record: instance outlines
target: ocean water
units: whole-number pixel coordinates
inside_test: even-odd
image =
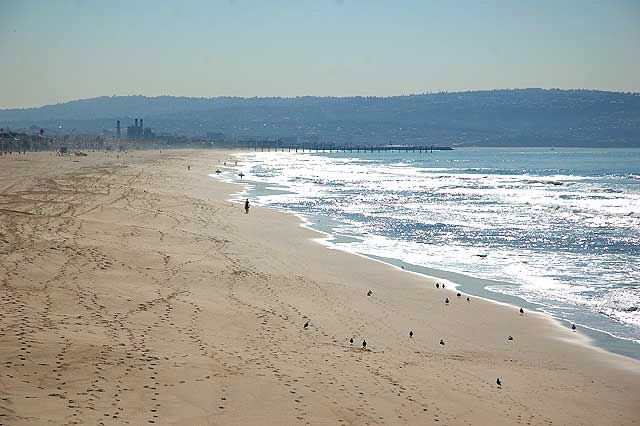
[[[640,150],[541,149],[465,149],[427,153],[272,153],[253,152],[242,154],[241,169],[253,186],[249,193],[254,203],[303,214],[313,227],[324,230],[332,236],[330,243],[338,249],[370,256],[401,261],[405,264],[457,273],[486,280],[483,295],[509,296],[533,304],[536,308],[586,329],[598,330],[631,342],[640,343]]]

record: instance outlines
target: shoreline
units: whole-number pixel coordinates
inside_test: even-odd
[[[575,334],[554,325],[546,315],[528,312],[520,316],[515,309],[477,298],[468,303],[441,289],[437,290],[426,277],[396,267],[317,244],[318,232],[302,227],[298,217],[255,205],[247,216],[240,205],[227,201],[237,186],[210,178],[216,160],[232,154],[226,151],[173,151],[162,153],[132,151],[118,159],[99,153],[78,161],[28,154],[26,164],[0,159],[1,194],[0,261],[3,277],[0,295],[6,308],[0,317],[0,357],[6,361],[0,383],[0,424],[22,425],[48,423],[215,425],[269,424],[412,425],[613,424],[636,425],[640,398],[640,362],[579,345]],[[366,350],[360,349],[362,338],[368,342]]]
[[[268,206],[261,207],[291,215],[299,221],[299,226],[310,230],[319,233],[320,237],[311,239],[330,249],[352,254],[368,259],[396,267],[400,270],[417,274],[434,282],[438,280],[446,280],[466,296],[478,297],[490,302],[500,305],[506,305],[515,308],[523,307],[546,316],[558,327],[566,331],[570,329],[570,321],[555,316],[551,313],[544,310],[544,305],[526,300],[520,297],[487,290],[485,286],[489,284],[503,284],[499,281],[485,278],[475,277],[469,274],[412,264],[396,258],[389,258],[345,250],[334,244],[331,240],[337,240],[341,238],[324,229],[304,214],[283,208],[275,208]],[[595,350],[636,360],[640,360],[640,343],[633,340],[620,337],[606,331],[593,328],[578,323],[578,333],[583,344],[591,347]],[[234,171],[234,176],[228,178],[211,174],[210,177],[244,188],[243,190],[229,194],[229,201],[239,202],[239,198],[233,198],[237,196],[250,197],[252,191],[289,191],[285,188],[279,189],[267,189],[268,184],[258,181],[239,181],[235,175],[239,166],[227,166],[227,168]],[[261,190],[257,190],[255,186],[264,186]],[[234,156],[242,162],[242,157]]]

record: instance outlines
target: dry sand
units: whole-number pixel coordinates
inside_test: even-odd
[[[378,262],[331,250],[311,240],[319,235],[302,227],[295,216],[255,207],[245,216],[242,205],[226,201],[239,188],[208,177],[225,153],[218,151],[171,151],[116,154],[91,153],[87,158],[57,157],[45,152],[0,158],[0,425],[320,425],[631,425],[640,422],[640,362],[589,347],[577,334],[560,327],[548,317],[473,298],[469,303],[448,290],[436,289],[430,280]],[[363,338],[367,340],[367,350],[359,349]]]

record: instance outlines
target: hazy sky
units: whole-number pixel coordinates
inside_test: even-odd
[[[28,107],[98,96],[127,94],[205,96],[390,95],[442,91],[526,87],[586,88],[621,91],[640,91],[640,0],[505,0],[501,1],[411,0],[368,1],[344,0],[272,0],[198,1],[0,0],[0,108]]]

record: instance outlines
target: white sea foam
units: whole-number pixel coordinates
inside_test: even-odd
[[[504,282],[490,290],[520,297],[542,306],[554,315],[601,329],[624,338],[640,340],[640,247],[640,183],[632,177],[640,175],[627,169],[639,163],[608,164],[607,174],[599,171],[600,163],[593,161],[576,173],[566,162],[576,160],[565,153],[554,155],[552,165],[544,154],[537,158],[531,153],[499,153],[483,162],[474,155],[452,152],[430,157],[414,155],[407,159],[370,155],[365,158],[286,153],[245,154],[243,165],[246,177],[279,189],[288,188],[292,193],[261,193],[257,202],[306,214],[329,216],[339,224],[330,232],[355,238],[335,242],[336,247],[351,252],[398,259],[415,265],[448,270]]]

